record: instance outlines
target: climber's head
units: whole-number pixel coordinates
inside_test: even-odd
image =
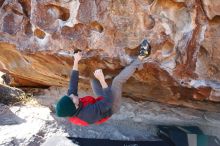
[[[78,97],[73,95],[69,96],[64,95],[66,96],[61,97],[59,101],[57,102],[56,107],[56,115],[59,117],[71,117],[77,114],[80,108],[79,101]]]

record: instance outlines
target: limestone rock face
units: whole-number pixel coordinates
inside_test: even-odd
[[[133,76],[124,86],[125,95],[137,99],[150,100],[208,110],[219,110],[220,92],[220,49],[218,49],[220,40],[220,17],[219,0],[147,0],[76,0],[20,0],[16,1],[12,0],[1,0],[0,5],[0,70],[12,76],[11,80],[11,84],[17,86],[47,87],[50,86],[67,86],[71,67],[73,63],[72,55],[74,50],[78,49],[83,50],[84,54],[83,60],[80,63],[80,74],[82,79],[85,79],[92,76],[93,71],[97,68],[102,68],[105,74],[109,76],[111,81],[131,60],[137,56],[140,43],[146,37],[150,42],[153,48],[150,61],[148,61],[143,65],[143,69],[136,72]],[[81,80],[86,88],[88,81]]]
[[[204,7],[205,13],[206,13],[208,18],[211,19],[212,19],[216,16],[219,16],[220,14],[220,8],[219,10],[220,5],[220,1],[216,0],[202,0],[203,5]]]

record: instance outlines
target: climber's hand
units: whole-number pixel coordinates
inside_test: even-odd
[[[102,69],[97,69],[94,73],[94,75],[99,81],[103,89],[108,87],[108,85],[105,80],[104,75],[102,71]]]
[[[74,61],[73,70],[79,71],[78,70],[78,64],[82,57],[82,53],[80,52],[78,52],[73,55],[74,57]]]
[[[74,61],[79,62],[81,60],[82,56],[82,52],[78,52],[73,55],[74,57]]]
[[[102,69],[97,69],[96,71],[95,69],[94,76],[100,81],[104,81],[105,80],[104,75]]]

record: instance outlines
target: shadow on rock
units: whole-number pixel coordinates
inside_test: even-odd
[[[22,119],[16,115],[10,110],[8,106],[5,105],[0,103],[0,126],[7,125],[11,125],[20,124],[24,122],[26,122],[26,120]]]

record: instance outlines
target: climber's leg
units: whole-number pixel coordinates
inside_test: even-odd
[[[136,70],[140,66],[143,64],[142,62],[144,58],[148,57],[151,53],[151,47],[148,41],[146,40],[147,39],[143,40],[140,46],[140,49],[138,58],[135,60],[128,66],[121,71],[120,74],[115,77],[112,83],[111,89],[112,91],[112,95],[114,99],[113,100],[113,108],[112,106],[113,113],[117,112],[120,108],[121,103],[122,91],[122,87],[123,83],[125,83],[133,74]]]
[[[113,80],[111,88],[112,92],[113,100],[114,98],[113,103],[113,109],[112,107],[113,113],[117,112],[120,108],[121,103],[122,91],[122,87],[123,83],[125,83],[133,74],[140,65],[142,65],[142,63],[140,59],[137,59],[135,60],[128,66],[123,69]]]

